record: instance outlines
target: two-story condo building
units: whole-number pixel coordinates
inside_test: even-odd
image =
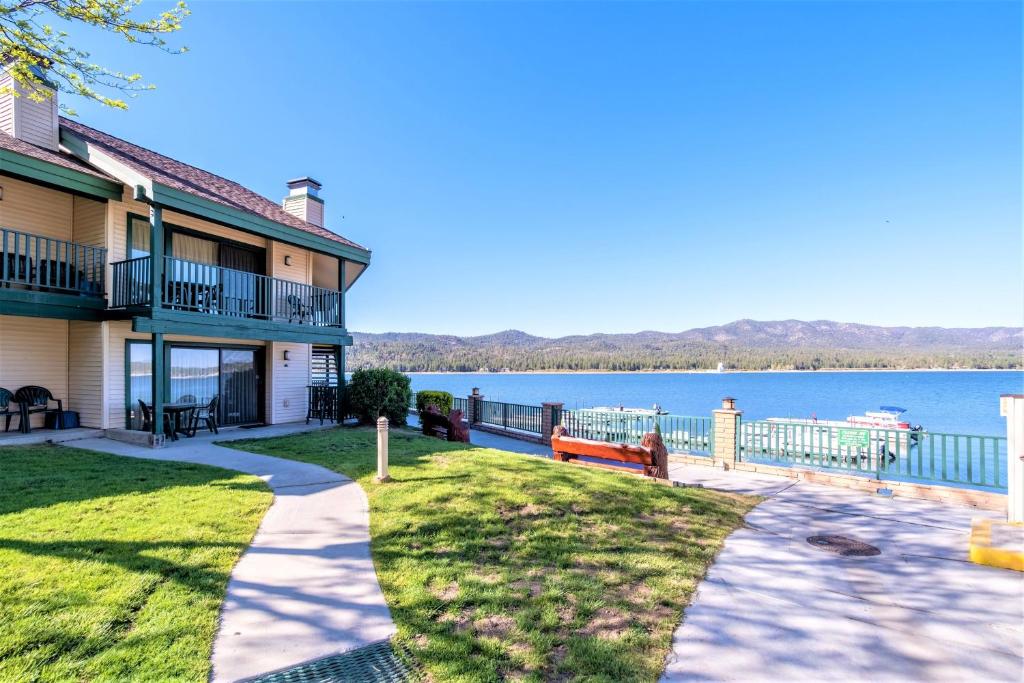
[[[141,401],[153,407],[148,427],[158,433],[165,405],[186,396],[200,403],[219,396],[218,418],[222,425],[289,422],[306,418],[308,384],[337,384],[344,373],[344,348],[351,344],[345,320],[345,294],[369,264],[371,252],[326,228],[319,183],[309,177],[288,181],[288,195],[278,204],[236,183],[58,115],[56,97],[42,102],[0,93],[0,387],[13,392],[23,385],[43,385],[80,417],[82,426],[106,429],[142,429]],[[0,90],[12,81],[0,71]],[[42,426],[42,415],[34,415],[32,426]]]

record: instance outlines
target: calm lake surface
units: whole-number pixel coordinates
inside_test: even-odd
[[[1024,392],[1024,372],[927,371],[919,372],[702,373],[698,374],[670,373],[544,374],[486,373],[411,374],[413,390],[436,389],[464,397],[476,386],[490,400],[537,405],[544,401],[562,401],[567,408],[604,406],[651,407],[655,402],[674,415],[709,415],[724,396],[733,396],[748,419],[816,416],[820,419],[844,419],[887,404],[908,408],[907,419],[932,431],[987,435],[1006,435],[1005,420],[999,416],[999,394]]]

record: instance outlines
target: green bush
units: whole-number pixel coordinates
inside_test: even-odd
[[[428,405],[434,405],[442,415],[447,417],[451,412],[453,404],[453,397],[451,393],[443,391],[425,390],[416,393],[416,407],[418,412],[421,413],[425,411]]]
[[[357,416],[361,423],[372,424],[381,416],[387,417],[391,426],[405,426],[412,393],[410,378],[402,373],[385,368],[355,370],[348,385],[347,398],[351,411]]]

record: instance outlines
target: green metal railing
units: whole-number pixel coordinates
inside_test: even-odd
[[[462,411],[464,417],[468,416],[468,398],[453,397],[453,410],[458,410]]]
[[[562,411],[560,422],[573,437],[620,443],[640,444],[643,434],[654,431],[655,423],[660,427],[662,438],[667,448],[674,451],[683,451],[698,455],[711,455],[713,446],[713,425],[711,417],[641,414],[610,411],[598,411],[586,409]]]
[[[1004,490],[1007,486],[1005,466],[1008,441],[1003,437],[892,429],[859,428],[816,424],[812,422],[786,422],[770,420],[740,421],[737,458],[743,461],[834,469],[874,476],[879,479],[914,481]]]
[[[103,296],[105,287],[106,249],[0,227],[0,285],[7,287],[15,286],[46,291],[72,293],[97,297]]]
[[[542,433],[542,407],[536,406],[498,402],[482,400],[479,404],[480,408],[479,422],[499,427],[538,434]]]

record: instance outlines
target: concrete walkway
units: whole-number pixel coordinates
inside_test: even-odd
[[[74,446],[134,457],[206,464],[256,475],[266,480],[274,492],[274,502],[263,520],[253,542],[232,572],[213,650],[213,681],[234,681],[369,644],[394,634],[395,628],[377,580],[369,549],[368,502],[362,489],[353,481],[319,466],[244,452],[215,445],[211,441],[275,436],[309,429],[299,425],[228,431],[217,437],[206,433],[156,450],[105,439],[76,440]]]
[[[1021,681],[1024,674],[1024,574],[967,563],[967,541],[972,517],[999,517],[994,513],[924,501],[883,498],[853,491],[797,482],[787,478],[724,471],[694,465],[672,465],[669,476],[680,482],[770,497],[747,516],[745,527],[730,535],[674,635],[673,649],[663,676],[664,681],[748,681],[781,680],[822,681]],[[879,547],[880,556],[847,559],[812,547],[805,541],[809,535],[846,535]]]

